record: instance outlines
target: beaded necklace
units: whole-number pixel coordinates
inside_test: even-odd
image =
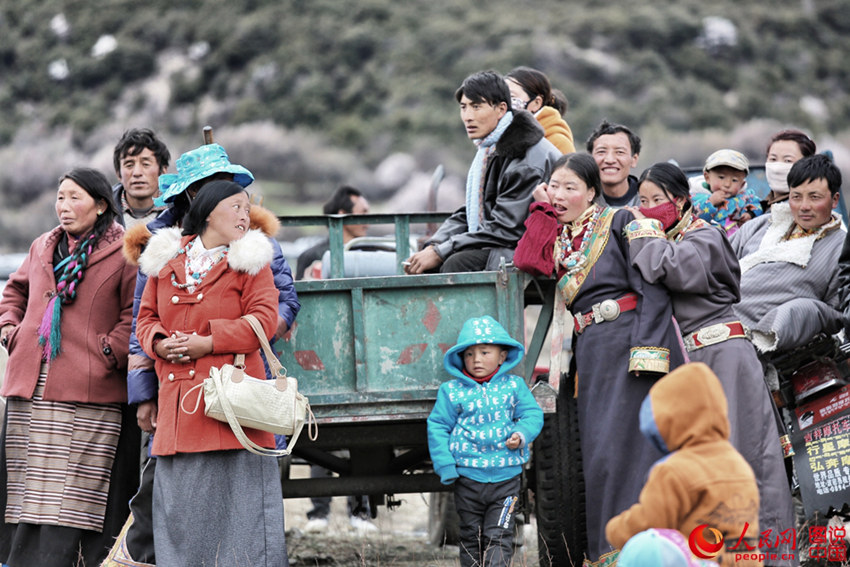
[[[186,272],[186,283],[181,284],[176,281],[176,276],[173,271],[171,275],[171,282],[173,286],[179,289],[188,289],[191,293],[198,286],[215,265],[227,255],[228,247],[224,246],[211,250],[202,249],[199,253],[192,254],[195,250],[199,237],[190,242],[186,248],[180,248],[177,254],[182,254],[187,253]]]
[[[595,205],[593,212],[586,223],[580,244],[577,250],[573,248],[572,235],[569,224],[565,224],[558,238],[560,247],[559,263],[565,268],[567,274],[572,275],[581,270],[587,264],[587,248],[589,240],[594,231],[598,220],[603,208]]]

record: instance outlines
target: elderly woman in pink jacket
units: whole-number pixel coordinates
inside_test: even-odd
[[[34,565],[44,566],[99,565],[129,514],[128,502],[137,484],[140,432],[126,403],[126,369],[136,268],[127,265],[122,255],[123,228],[114,220],[118,214],[107,179],[94,169],[76,168],[60,178],[55,207],[60,225],[35,240],[24,263],[9,279],[0,301],[0,338],[10,351],[2,393],[8,399],[7,418],[0,442],[0,509],[5,515],[0,531],[0,562],[12,567]]]

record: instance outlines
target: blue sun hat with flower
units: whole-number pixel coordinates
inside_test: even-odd
[[[246,188],[255,179],[249,170],[239,165],[231,163],[227,154],[223,147],[218,144],[207,144],[182,154],[176,161],[177,174],[163,174],[159,176],[159,184],[160,196],[155,199],[155,206],[163,206],[170,203],[193,183],[217,173],[225,172],[233,174],[233,181]]]

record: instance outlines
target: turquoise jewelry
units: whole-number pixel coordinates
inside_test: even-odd
[[[228,248],[223,246],[221,250],[211,251],[204,251],[199,257],[196,253],[194,260],[191,254],[187,254],[189,256],[186,263],[186,283],[178,283],[176,279],[176,274],[172,271],[171,278],[171,282],[173,286],[179,289],[184,289],[188,288],[190,292],[201,283],[206,276],[219,261],[226,257]],[[189,252],[194,248],[197,240],[192,240],[187,247],[178,249],[178,254],[186,254],[188,248]]]
[[[569,224],[564,226],[558,238],[561,252],[559,262],[565,269],[568,275],[573,275],[582,269],[587,263],[587,249],[589,240],[594,230],[602,210],[601,206],[596,208],[585,225],[583,235],[578,249],[574,249]]]

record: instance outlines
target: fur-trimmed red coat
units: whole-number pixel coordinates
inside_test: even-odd
[[[271,265],[278,293],[278,311],[280,318],[288,329],[292,327],[300,307],[290,268],[274,236],[280,227],[277,217],[269,211],[259,206],[251,206],[251,229],[260,229],[268,238],[275,254]],[[135,332],[131,332],[130,340],[128,370],[128,401],[135,404],[157,399],[158,381],[153,369],[153,362],[144,352],[138,342]],[[161,214],[152,222],[147,225],[138,225],[128,230],[125,236],[124,255],[131,264],[138,265],[139,258],[151,237],[151,233],[178,225],[178,219],[173,210],[169,209]],[[147,278],[143,272],[139,272],[134,293],[134,319],[136,318]],[[280,327],[277,333],[282,334]]]
[[[255,314],[267,336],[273,335],[277,322],[277,291],[270,266],[273,254],[270,240],[259,231],[251,230],[241,239],[231,243],[226,260],[218,262],[192,292],[172,285],[172,274],[178,283],[185,283],[186,244],[195,237],[181,237],[178,228],[164,228],[153,234],[139,260],[140,271],[148,276],[137,319],[136,334],[143,349],[154,361],[159,384],[157,427],[152,451],[156,456],[243,448],[227,424],[205,416],[202,401],[196,413],[187,413],[181,406],[182,398],[188,394],[184,408],[190,409],[194,407],[202,388],[189,392],[192,387],[202,383],[212,367],[232,363],[236,353],[246,353],[246,374],[256,377],[264,377],[259,341],[247,321],[240,319],[243,314]],[[180,364],[159,358],[154,351],[154,339],[167,337],[174,330],[213,337],[213,352],[203,358]],[[271,433],[246,428],[247,437],[261,446],[274,448],[274,438]]]

